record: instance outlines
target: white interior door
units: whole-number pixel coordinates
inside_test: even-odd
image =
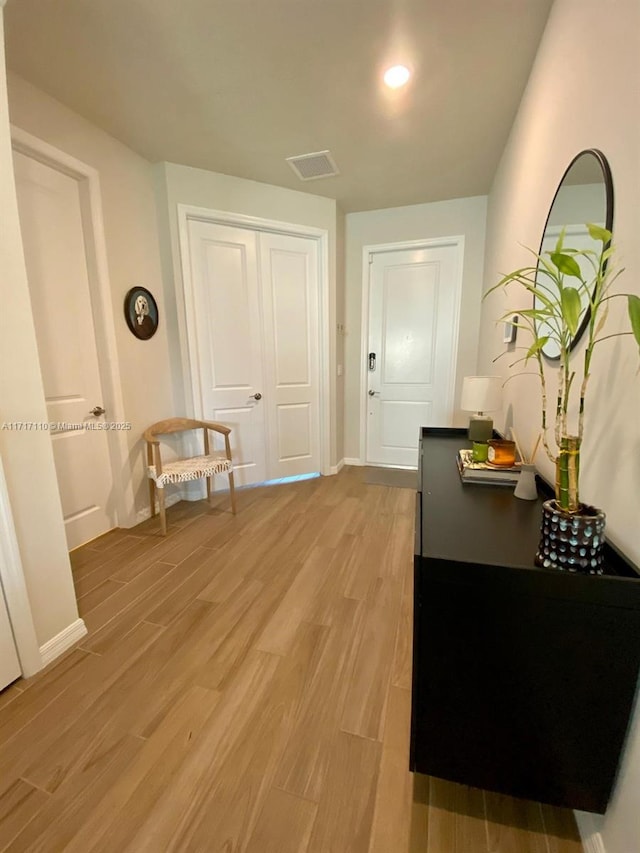
[[[462,249],[456,243],[424,248],[374,252],[370,259],[368,375],[366,461],[372,464],[409,467],[417,467],[418,435],[421,426],[445,426],[451,423],[462,262]]]
[[[0,585],[0,690],[1,690],[21,675],[21,669],[17,653],[1,582]]]
[[[187,283],[187,320],[191,359],[197,410],[203,417],[230,425],[234,469],[241,486],[320,470],[319,384],[318,253],[315,239],[264,232],[211,222],[188,219],[188,239],[191,281]]]
[[[88,430],[86,426],[104,422],[88,413],[95,407],[103,405],[83,228],[83,209],[78,182],[73,178],[20,152],[13,152],[22,236],[49,422],[61,425],[50,430],[69,549],[94,538],[115,526],[115,511],[107,433],[103,429]]]
[[[268,480],[316,472],[320,470],[318,279],[318,261],[317,242],[313,239],[283,234],[261,233],[259,237],[261,272],[266,380],[265,410],[268,418]]]
[[[245,485],[266,481],[267,477],[264,402],[265,385],[263,365],[261,322],[259,301],[256,233],[252,230],[228,227],[209,222],[189,220],[189,244],[191,263],[193,304],[189,335],[195,335],[191,352],[197,363],[193,366],[200,379],[199,404],[203,418],[223,423],[232,429],[231,442],[236,484]]]

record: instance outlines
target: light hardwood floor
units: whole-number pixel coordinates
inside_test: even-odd
[[[571,813],[408,773],[408,741],[410,705],[413,491],[364,484],[361,470],[350,468],[335,477],[239,492],[237,517],[227,512],[227,497],[221,495],[218,508],[184,502],[168,511],[169,537],[160,537],[157,518],[130,530],[116,530],[72,554],[80,613],[90,633],[78,646],[37,676],[0,692],[0,849],[12,851],[136,851],[203,851],[217,853],[582,853]]]

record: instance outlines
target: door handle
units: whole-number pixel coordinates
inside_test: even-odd
[[[379,396],[380,392],[377,392],[373,390],[369,390],[367,394],[371,397],[375,396]]]
[[[252,398],[258,401],[261,399],[262,399],[262,395],[260,392],[254,393],[256,394],[251,395]]]
[[[102,415],[105,414],[105,410],[103,407],[99,406],[95,406],[89,413],[97,417]]]

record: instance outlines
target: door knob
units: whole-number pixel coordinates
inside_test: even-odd
[[[371,397],[375,396],[380,393],[373,390],[369,390],[367,394]]]
[[[259,400],[262,398],[262,394],[260,392],[254,393],[256,394],[251,395],[255,400]]]
[[[89,413],[97,417],[102,415],[105,414],[105,410],[103,407],[99,406],[95,406]]]

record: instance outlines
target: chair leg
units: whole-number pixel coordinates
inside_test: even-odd
[[[207,497],[207,501],[209,505],[211,505],[212,487],[212,479],[214,479],[210,476],[206,478]]]
[[[161,524],[161,530],[163,535],[167,534],[166,514],[165,509],[165,488],[158,488],[158,497],[159,509]]]
[[[156,514],[155,489],[155,485],[154,481],[150,477],[149,482],[150,513],[152,519]]]
[[[233,471],[229,471],[229,477],[230,495],[232,512],[235,516],[236,512],[235,488],[234,485],[234,476]]]

